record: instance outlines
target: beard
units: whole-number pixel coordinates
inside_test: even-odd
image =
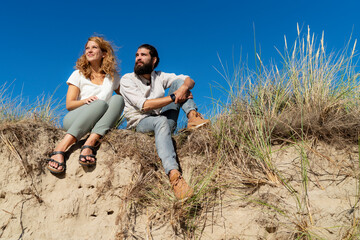
[[[138,65],[135,63],[134,70],[135,74],[139,75],[150,74],[153,70],[153,68],[151,62],[147,63],[144,63],[142,66]]]

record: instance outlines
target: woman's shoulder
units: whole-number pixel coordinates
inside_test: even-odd
[[[78,78],[80,80],[86,80],[86,78],[83,73],[79,72],[81,71],[77,69],[73,71],[70,77],[71,78]]]
[[[80,72],[79,70],[75,70],[71,73],[70,78],[76,77],[79,77],[81,73]]]
[[[81,71],[77,69],[73,71],[72,75],[82,77],[86,77],[80,72]]]
[[[106,81],[113,82],[120,81],[120,75],[118,73],[114,73],[113,77],[111,74],[106,74],[104,80]]]
[[[84,75],[78,70],[74,70],[71,75],[67,81],[67,83],[70,83],[75,85],[79,85],[80,83],[84,83],[84,82],[86,79]]]

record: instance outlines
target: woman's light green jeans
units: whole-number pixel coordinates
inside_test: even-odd
[[[108,132],[110,128],[114,127],[118,120],[119,120],[124,107],[124,101],[122,95],[113,95],[107,102],[103,100],[97,100],[89,104],[86,104],[67,113],[63,121],[63,125],[67,132],[69,134],[73,136],[79,141],[83,136],[89,132],[99,134],[97,135],[104,136]]]

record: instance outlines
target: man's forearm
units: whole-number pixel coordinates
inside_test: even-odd
[[[142,111],[146,112],[155,109],[161,108],[173,102],[170,96],[166,96],[166,97],[159,98],[146,100],[143,105],[142,110]],[[195,84],[194,80],[193,80],[189,77],[188,77],[184,80],[184,84],[176,91],[175,92],[176,97],[178,97],[178,95],[181,95],[181,100],[179,101],[175,101],[175,103],[182,102],[189,98],[188,96],[189,90],[193,88]],[[180,93],[179,91],[182,87],[183,91],[180,90]]]
[[[166,97],[159,98],[146,100],[143,105],[142,110],[144,112],[146,112],[155,109],[161,108],[171,103],[172,101],[171,97],[170,96],[166,96]]]

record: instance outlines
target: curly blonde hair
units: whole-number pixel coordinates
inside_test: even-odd
[[[110,75],[112,79],[114,79],[114,75],[118,73],[118,67],[116,57],[114,53],[113,47],[111,46],[110,42],[99,36],[93,36],[89,38],[85,45],[85,49],[89,41],[93,41],[96,42],[99,46],[102,52],[106,53],[104,58],[102,59],[101,68],[101,72]],[[88,80],[89,78],[90,80],[92,71],[91,72],[90,64],[86,58],[85,53],[85,51],[82,56],[77,60],[75,68],[76,67]]]

